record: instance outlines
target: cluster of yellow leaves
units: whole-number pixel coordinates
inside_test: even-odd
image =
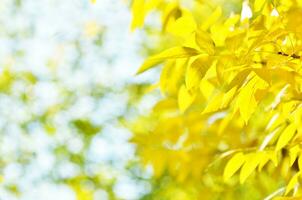
[[[166,172],[180,182],[190,179],[202,180],[205,174],[216,160],[223,163],[224,157],[230,157],[224,169],[224,182],[231,182],[230,178],[240,169],[239,182],[243,184],[256,169],[260,171],[265,168],[268,173],[278,170],[279,175],[288,183],[284,195],[301,195],[301,190],[298,186],[301,175],[302,157],[300,144],[302,139],[302,73],[301,69],[302,51],[302,1],[296,0],[257,0],[243,3],[241,10],[252,9],[252,16],[245,16],[245,13],[230,12],[217,3],[201,1],[186,1],[191,7],[185,7],[176,1],[152,0],[133,0],[133,19],[132,28],[142,27],[146,16],[152,9],[158,9],[162,14],[162,20],[163,30],[179,41],[176,45],[162,52],[147,59],[138,70],[138,74],[157,66],[163,66],[158,86],[164,98],[155,105],[149,117],[142,119],[135,124],[133,128],[134,135],[132,141],[138,145],[138,153],[145,164],[152,164],[155,177],[160,177]],[[212,11],[208,16],[204,16],[198,8],[202,7]]]

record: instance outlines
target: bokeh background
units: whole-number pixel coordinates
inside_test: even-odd
[[[28,200],[74,200],[139,199],[152,190],[149,180],[150,174],[147,168],[144,172],[139,168],[133,145],[128,142],[131,135],[124,122],[149,109],[158,95],[146,95],[134,108],[132,104],[139,100],[143,91],[148,89],[147,83],[152,82],[152,73],[136,77],[135,72],[143,59],[145,35],[141,31],[130,32],[130,20],[129,1],[115,0],[100,0],[93,4],[87,0],[1,0],[0,5],[0,135],[0,199],[11,200],[19,199]]]

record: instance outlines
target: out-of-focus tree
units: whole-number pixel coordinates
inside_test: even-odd
[[[129,19],[126,4],[118,3],[111,5],[111,1],[94,2],[78,0],[65,1],[5,0],[0,2],[0,22],[1,26],[0,41],[1,46],[0,61],[0,169],[0,199],[12,200],[19,199],[40,199],[40,193],[46,190],[48,199],[55,195],[58,199],[64,197],[65,193],[77,200],[108,199],[131,199],[145,193],[144,186],[139,186],[141,182],[148,184],[145,180],[138,180],[142,173],[134,173],[126,168],[134,170],[136,165],[132,158],[133,147],[127,143],[129,131],[124,128],[121,123],[126,116],[130,116],[137,112],[132,105],[139,100],[147,87],[146,83],[138,82],[131,84],[126,74],[130,72],[126,66],[128,62],[136,59],[131,52],[123,50],[127,43],[126,35],[121,34],[121,23],[125,27],[124,32],[128,32],[127,25],[123,21]],[[121,193],[126,189],[135,187],[136,191]],[[107,22],[106,16],[114,22]],[[104,11],[106,8],[115,12]],[[117,41],[124,40],[124,44]],[[121,50],[124,54],[117,53]],[[53,192],[52,188],[58,189]]]
[[[151,41],[150,52],[163,51],[146,59],[137,73],[140,74],[157,66],[161,66],[160,78],[153,88],[160,90],[162,97],[149,112],[133,121],[129,128],[133,131],[132,141],[137,147],[137,153],[143,166],[151,167],[153,171],[153,191],[143,199],[229,199],[292,199],[301,198],[302,190],[300,186],[302,161],[301,141],[302,127],[301,85],[302,27],[302,2],[298,0],[205,1],[201,0],[168,1],[162,0],[132,0],[132,29],[144,27],[147,34],[147,43]]]

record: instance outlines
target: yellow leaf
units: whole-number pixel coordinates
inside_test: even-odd
[[[217,94],[216,95],[211,97],[206,107],[202,113],[203,114],[207,113],[214,112],[220,109],[221,107],[222,102],[223,98],[223,94],[221,93]]]
[[[269,160],[272,161],[275,166],[279,165],[278,164],[278,156],[276,152],[272,151],[271,151],[266,154],[269,156]]]
[[[259,157],[260,161],[258,167],[258,171],[261,171],[263,167],[268,163],[266,162],[272,161],[275,166],[279,165],[278,164],[278,157],[276,153],[277,152],[271,151],[268,151],[264,152],[260,152],[257,154],[262,153]]]
[[[169,32],[177,36],[185,37],[192,33],[196,28],[196,24],[194,19],[191,13],[186,15],[179,18],[168,28],[167,32]]]
[[[171,75],[173,78],[176,63],[174,62],[176,61],[170,61],[166,62],[162,69],[160,76],[160,89],[162,93],[162,94],[166,94],[168,90],[168,86],[171,85],[170,78],[171,80]]]
[[[232,120],[232,117],[234,116],[230,115],[225,115],[227,116],[223,118],[219,126],[218,131],[217,130],[218,135],[221,135],[225,130]]]
[[[265,165],[270,159],[270,157],[269,153],[265,152],[259,152],[262,153],[262,156],[260,156],[260,161],[258,167],[258,171],[261,171],[262,169]]]
[[[189,90],[193,88],[198,88],[201,80],[204,76],[211,65],[211,62],[207,56],[200,56],[190,65],[188,66],[185,79],[186,83],[186,85]]]
[[[200,29],[199,28],[196,32],[195,37],[196,43],[198,44],[199,48],[203,50],[210,55],[213,55],[215,53],[214,44],[213,40],[212,39],[208,33]]]
[[[301,173],[302,172],[299,172],[295,174],[291,179],[288,184],[286,188],[285,195],[287,195],[298,183],[298,179]]]
[[[287,126],[285,130],[283,131],[278,140],[276,147],[276,151],[278,151],[288,144],[288,143],[293,137],[296,131],[296,125],[293,123],[291,123],[291,124]]]
[[[298,166],[300,171],[302,171],[302,154],[300,154],[298,160]]]
[[[168,49],[156,55],[151,57],[144,62],[137,72],[137,74],[139,74],[151,68],[167,59],[190,58],[188,57],[190,57],[198,55],[200,53],[195,49],[187,47],[174,47],[169,49]]]
[[[240,19],[240,15],[236,14],[235,14],[233,15],[232,15],[227,19],[226,20],[224,23],[225,27],[229,28],[235,25]]]
[[[257,12],[261,10],[263,6],[266,1],[267,0],[255,0],[254,5],[254,11]]]
[[[232,35],[226,38],[225,42],[227,49],[228,47],[231,51],[235,51],[240,47],[241,47],[246,36],[246,32],[244,31],[239,31],[241,32],[232,33]]]
[[[167,4],[165,9],[163,11],[161,19],[162,21],[162,29],[163,31],[167,30],[170,24],[170,22],[174,22],[175,20],[176,19],[181,16],[181,10],[176,2],[172,2],[168,4]]]
[[[225,40],[228,35],[230,31],[230,28],[226,27],[225,25],[220,23],[215,23],[217,24],[212,25],[210,29],[211,35],[212,38],[215,44],[215,46],[219,47],[223,47],[225,43]]]
[[[280,127],[279,127],[267,135],[266,136],[263,141],[260,147],[259,146],[259,150],[264,150],[269,143],[274,139],[279,131]]]
[[[240,152],[240,153],[235,154],[228,162],[224,170],[224,172],[223,177],[226,182],[243,164],[245,162],[245,158],[244,154]]]
[[[220,108],[224,108],[227,107],[234,97],[235,94],[237,90],[237,87],[236,86],[234,87],[230,90],[224,94]]]
[[[163,60],[155,59],[148,59],[144,61],[144,62],[136,73],[137,75],[142,73],[154,67],[163,62]]]
[[[177,97],[179,89],[182,84],[183,78],[183,74],[185,73],[186,67],[188,64],[187,59],[178,59],[176,60],[171,60],[167,61],[163,67],[162,72],[160,78],[160,86],[161,92],[165,95],[170,96]]]
[[[162,0],[152,0],[148,1],[144,0],[133,0],[131,11],[132,11],[132,16],[131,29],[133,30],[136,28],[142,27],[144,23],[147,13],[151,10],[157,7],[158,5]]]
[[[246,123],[247,123],[249,119],[256,109],[258,103],[255,98],[255,93],[258,89],[262,89],[266,87],[267,87],[267,83],[261,79],[257,76],[254,76],[241,90],[238,96],[237,102],[236,103],[236,107],[238,107],[241,115],[245,122]]]
[[[244,83],[244,82],[251,72],[251,70],[249,69],[245,69],[243,70],[238,73],[237,74],[232,80],[229,84],[228,88],[230,89],[234,87],[234,86],[238,86],[239,89]],[[219,69],[221,70],[217,70],[217,75],[218,77],[222,77],[223,76],[222,74],[224,73],[223,70]],[[233,62],[232,60],[230,61],[226,60],[229,62]],[[221,64],[220,62],[219,64]],[[223,64],[222,65],[223,67]]]
[[[182,84],[182,86],[179,91],[178,96],[178,105],[181,112],[183,112],[191,105],[195,98],[195,95],[191,94],[187,89],[184,84],[183,86]]]
[[[299,147],[299,145],[296,145],[289,150],[290,165],[291,167],[294,163],[297,157],[299,152],[301,151]],[[299,159],[300,161],[301,159],[300,160],[301,156],[301,154]],[[300,168],[300,165],[299,166]]]
[[[154,172],[154,176],[158,178],[159,177],[163,174],[164,171],[166,166],[166,156],[163,151],[157,150],[158,151],[154,151],[151,153],[155,156],[152,156],[152,164]]]
[[[214,90],[215,90],[215,88],[208,80],[204,79],[203,78],[200,82],[200,90],[203,96],[208,100],[209,100],[212,95]]]
[[[220,6],[218,7],[217,7],[213,13],[206,19],[208,20],[205,20],[201,27],[202,27],[203,30],[206,30],[218,20],[222,13],[222,10]]]
[[[270,160],[272,161],[276,168],[278,164],[278,155],[274,152],[273,152],[269,154],[270,156]]]
[[[131,29],[133,30],[138,27],[141,27],[143,25],[146,13],[145,10],[145,4],[144,0],[134,0],[132,6],[132,16]]]
[[[262,154],[252,153],[247,155],[246,156],[245,163],[241,169],[240,174],[240,183],[243,184],[248,177],[256,168],[261,161],[262,159]]]

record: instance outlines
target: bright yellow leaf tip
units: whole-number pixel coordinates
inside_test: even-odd
[[[228,162],[224,170],[224,172],[223,177],[225,181],[226,181],[235,174],[236,171],[243,165],[245,161],[245,157],[243,153],[241,152],[236,154],[228,161]]]
[[[179,108],[181,112],[185,112],[187,108],[191,105],[194,100],[195,96],[194,94],[190,93],[190,91],[188,91],[186,87],[183,85],[180,89],[178,95],[178,102]]]
[[[276,151],[282,150],[281,149],[285,146],[286,146],[293,137],[296,131],[296,125],[293,123],[289,125],[288,124],[287,128],[283,131],[278,140],[276,147]]]
[[[195,49],[187,47],[175,47],[166,50],[154,56],[153,56],[146,60],[145,61],[139,69],[136,74],[139,74],[151,68],[164,61],[164,60],[173,59],[184,58],[188,58],[200,54],[200,52]]]

